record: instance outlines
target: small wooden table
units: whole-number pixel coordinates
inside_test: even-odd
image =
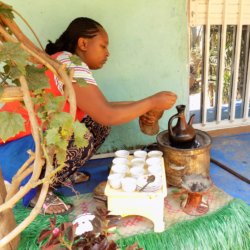
[[[167,195],[167,185],[166,180],[164,162],[162,158],[162,179],[163,181],[162,186],[159,190],[152,192],[140,192],[136,191],[132,192],[125,192],[121,189],[112,189],[108,182],[105,189],[105,194],[107,197],[108,209],[110,212],[110,214],[116,215],[120,215],[123,217],[130,215],[139,215],[145,217],[149,219],[153,222],[154,226],[154,232],[160,232],[164,231],[165,227],[164,218],[164,199]]]

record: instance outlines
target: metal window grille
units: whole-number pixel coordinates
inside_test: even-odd
[[[200,93],[199,114],[196,120],[196,128],[201,128],[204,130],[208,130],[231,127],[250,125],[250,119],[249,102],[250,94],[250,0],[189,0],[189,13],[190,39],[199,39],[198,45],[200,52],[200,62],[193,60],[193,65],[200,65],[200,80],[195,79],[200,85]],[[190,53],[194,53],[194,41],[190,40]],[[190,110],[191,114],[195,112]]]

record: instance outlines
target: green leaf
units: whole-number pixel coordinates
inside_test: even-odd
[[[45,101],[43,96],[41,95],[37,95],[34,97],[32,97],[32,101],[35,105],[39,105],[44,104],[44,100]]]
[[[8,42],[4,42],[0,48],[0,61],[4,61],[11,64],[11,62],[14,62],[20,71],[22,75],[24,75],[26,74],[25,67],[27,63],[28,55],[28,53],[21,48],[20,43]]]
[[[82,78],[74,78],[80,86],[84,86],[88,85],[86,81]]]
[[[0,137],[4,142],[9,138],[14,136],[20,132],[25,130],[24,122],[25,122],[24,118],[19,114],[15,113],[5,112],[0,112],[0,125],[1,123],[0,130]]]
[[[43,113],[43,108],[39,107],[38,112],[37,110],[37,115],[39,119],[43,122],[47,121],[48,115],[47,116],[47,112],[44,111]]]
[[[39,68],[32,65],[27,65],[26,68],[26,77],[28,84],[30,90],[33,91],[35,90],[49,88],[50,86],[48,77],[45,74],[46,69],[44,68]]]
[[[4,71],[2,72],[0,72],[0,85],[4,85],[12,83],[13,84],[15,84],[15,82],[19,77],[21,74],[20,70],[14,65],[11,66],[7,64],[6,64],[2,67]]]
[[[58,166],[64,165],[64,163],[66,159],[67,151],[66,152],[67,147],[66,145],[66,147],[61,149],[61,148],[57,150],[56,155],[57,163],[60,165]]]
[[[68,129],[72,128],[73,123],[73,119],[71,115],[69,113],[63,112],[57,112],[59,113],[55,113],[55,116],[54,114],[53,118],[50,123],[50,128],[57,128],[61,127],[62,129],[62,127],[66,129],[67,127]]]
[[[49,93],[47,95],[48,99],[47,102],[45,106],[45,110],[49,113],[53,112],[57,112],[61,111],[62,105],[64,104],[65,98],[64,96],[56,96],[56,98],[53,94]]]
[[[13,80],[17,79],[21,76],[21,72],[17,66],[12,66],[10,70],[10,76]]]
[[[0,15],[1,15],[7,18],[12,19],[14,18],[14,16],[12,12],[12,6],[7,5],[1,2],[0,5]]]
[[[58,128],[52,128],[47,130],[46,131],[45,136],[46,144],[49,145],[56,145],[61,143],[61,139],[60,135],[58,131]]]
[[[74,137],[74,145],[78,147],[79,148],[83,147],[87,147],[88,145],[88,141],[84,136],[88,131],[88,130],[84,124],[79,122],[80,121],[76,121],[73,125]]]
[[[70,58],[71,62],[78,66],[80,66],[82,63],[82,61],[79,56],[75,55],[74,55],[70,56]]]

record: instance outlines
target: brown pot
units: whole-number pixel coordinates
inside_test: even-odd
[[[185,113],[185,105],[179,105],[175,107],[177,108],[178,113],[170,117],[168,124],[169,139],[171,144],[171,146],[179,148],[190,148],[192,145],[195,139],[196,134],[195,130],[192,126],[194,115],[191,116],[188,123],[186,122]],[[175,126],[172,126],[172,124],[175,119],[177,119],[177,122]]]

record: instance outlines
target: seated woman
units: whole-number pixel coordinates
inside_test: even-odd
[[[99,88],[90,70],[101,69],[109,57],[108,42],[108,35],[102,25],[89,18],[81,17],[73,20],[63,34],[57,39],[55,43],[49,42],[46,47],[46,52],[53,58],[64,64],[69,68],[74,70],[74,79],[72,83],[76,95],[77,109],[76,119],[85,124],[88,129],[88,133],[84,136],[88,141],[88,146],[81,148],[77,148],[74,144],[74,139],[70,140],[68,145],[65,166],[57,175],[57,182],[53,183],[53,187],[60,185],[77,172],[96,151],[102,144],[109,133],[111,126],[123,124],[141,116],[151,124],[156,120],[146,113],[152,110],[166,110],[171,108],[174,104],[177,98],[174,93],[167,91],[158,92],[141,100],[135,101],[111,102],[107,100]],[[28,116],[22,114],[26,121],[26,131],[17,135],[13,140],[0,144],[0,164],[3,170],[3,177],[10,182],[12,177],[16,172],[28,158],[27,149],[35,150],[30,128],[28,125]],[[44,213],[51,214],[61,214],[69,211],[70,205],[66,204],[51,191],[48,194],[43,207]],[[55,96],[63,95],[63,83],[52,72],[48,72],[48,76],[50,81],[51,91]],[[36,189],[24,198],[24,205],[29,205],[34,206],[39,193]],[[71,60],[72,53],[76,55],[82,60],[81,66],[75,65]],[[16,110],[14,104],[10,103],[3,106],[0,111]],[[83,78],[88,85],[81,87],[77,82]],[[57,168],[57,163],[55,159],[53,167]]]

